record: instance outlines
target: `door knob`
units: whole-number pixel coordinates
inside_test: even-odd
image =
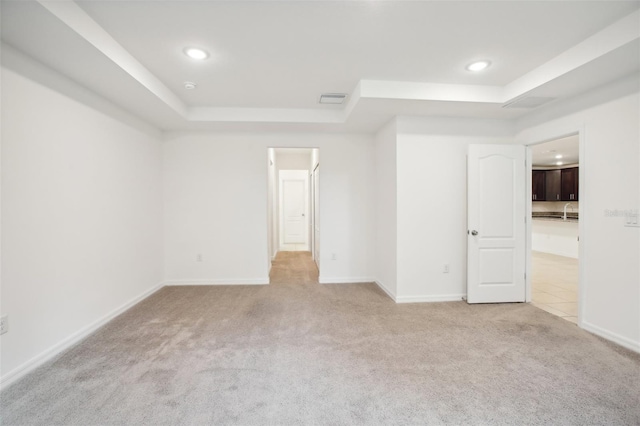
[[[478,231],[474,230],[472,230],[471,233],[471,235],[475,236],[478,235]]]

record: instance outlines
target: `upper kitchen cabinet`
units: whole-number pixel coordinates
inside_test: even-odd
[[[560,201],[562,197],[561,196],[561,170],[545,170],[545,201]]]
[[[532,201],[545,201],[545,170],[532,170]]]
[[[579,168],[575,167],[560,170],[561,172],[561,197],[562,201],[577,201],[578,199]]]
[[[578,197],[579,167],[572,167],[572,168],[548,170],[532,170],[532,201],[578,201]]]

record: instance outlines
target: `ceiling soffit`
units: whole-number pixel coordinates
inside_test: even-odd
[[[420,115],[421,108],[412,109],[409,105],[442,103],[475,106],[485,109],[492,118],[511,118],[527,111],[507,111],[502,107],[506,104],[542,93],[553,96],[551,88],[560,81],[570,81],[572,73],[580,73],[582,84],[573,83],[573,93],[563,93],[561,87],[555,92],[565,96],[603,83],[609,78],[602,69],[620,70],[613,64],[608,67],[589,66],[604,57],[615,58],[615,52],[637,46],[640,35],[640,11],[635,11],[592,35],[579,43],[506,84],[500,85],[480,85],[360,79],[353,88],[344,106],[328,108],[262,108],[190,106],[120,44],[82,8],[72,1],[56,1],[40,0],[38,3],[116,65],[160,102],[172,110],[187,123],[275,123],[332,125],[348,123],[351,116],[358,116],[368,109],[369,101],[388,102],[389,106],[405,103],[405,113]],[[626,59],[624,71],[637,72],[640,61],[636,57],[634,62]],[[394,113],[387,108],[382,115]],[[623,60],[629,56],[616,55]]]

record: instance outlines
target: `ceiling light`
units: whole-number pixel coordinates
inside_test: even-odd
[[[555,163],[557,164],[555,165],[559,166],[563,165],[563,162],[561,161],[559,161]]]
[[[555,159],[559,159],[563,158],[562,154],[559,154],[555,156]]]
[[[487,68],[492,63],[489,61],[484,60],[486,61],[478,61],[470,64],[465,68],[469,71],[473,71],[476,72],[481,71]]]
[[[197,60],[203,60],[209,57],[209,54],[205,51],[201,49],[195,48],[184,48],[184,53],[191,58]]]
[[[188,90],[192,90],[196,88],[198,86],[195,83],[191,82],[184,82],[184,88]]]

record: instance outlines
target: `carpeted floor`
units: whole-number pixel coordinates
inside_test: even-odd
[[[225,425],[328,425],[341,424],[396,425],[453,424],[640,425],[640,356],[602,340],[557,317],[527,304],[471,305],[462,302],[396,305],[374,284],[318,285],[316,269],[308,253],[280,253],[273,266],[271,286],[165,287],[71,349],[1,393],[2,425],[30,424]]]

